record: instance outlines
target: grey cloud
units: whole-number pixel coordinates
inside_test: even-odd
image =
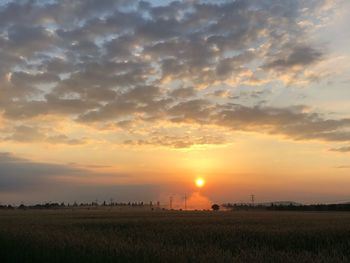
[[[187,3],[182,1],[174,2],[161,7],[153,6],[144,2],[138,4],[145,7],[138,10],[131,8],[123,10],[127,3],[120,1],[76,1],[72,3],[64,1],[61,2],[37,4],[33,2],[26,2],[21,4],[11,3],[5,6],[0,15],[5,22],[12,25],[9,30],[10,40],[25,46],[35,39],[44,46],[33,48],[37,52],[55,52],[59,49],[69,55],[69,60],[79,60],[83,62],[77,70],[84,71],[86,61],[101,61],[106,62],[112,59],[134,61],[145,64],[142,58],[134,55],[137,53],[157,57],[162,68],[163,78],[167,76],[180,77],[187,77],[201,83],[202,69],[210,68],[211,79],[215,77],[215,70],[222,78],[231,70],[225,52],[238,52],[244,54],[248,44],[253,48],[255,39],[260,37],[259,33],[262,29],[274,31],[271,27],[276,27],[276,21],[280,22],[280,31],[289,34],[296,32],[301,33],[297,24],[293,19],[299,16],[301,8],[296,4],[287,4],[274,1],[253,1],[249,3],[242,1],[229,2],[217,4],[204,4],[199,2]],[[55,25],[54,33],[50,35],[46,29],[47,25],[42,21],[49,21]],[[115,86],[134,85],[128,80],[125,84],[118,80]],[[138,1],[128,1],[129,6],[136,5]],[[236,64],[247,62],[236,58]],[[177,63],[168,59],[176,57]],[[12,20],[15,16],[22,18],[18,20]],[[31,21],[21,20],[24,16]],[[55,38],[54,47],[50,41]],[[65,21],[72,25],[67,28]],[[207,76],[202,82],[209,81]],[[257,54],[251,54],[251,60]],[[145,81],[139,77],[137,81]],[[58,19],[61,15],[65,19]],[[282,23],[286,19],[289,23]],[[149,65],[152,69],[156,65]],[[218,59],[221,64],[217,65]]]
[[[267,90],[268,89],[265,89],[261,90],[257,90],[245,91],[245,90],[238,92],[229,98],[233,99],[237,99],[241,101],[245,101],[244,100],[248,101],[257,100],[255,99],[263,100],[268,96],[270,95],[271,91]]]
[[[97,102],[86,100],[82,100],[78,98],[69,98],[67,99],[58,97],[52,94],[46,96],[46,101],[47,109],[52,112],[55,113],[70,114],[74,114],[82,112],[89,109],[97,107],[99,105]]]
[[[225,98],[223,97],[228,97],[230,93],[228,90],[222,89],[218,89],[220,90],[216,90],[207,94],[208,95],[214,97],[220,97]]]
[[[210,123],[210,115],[214,113],[215,106],[212,105],[209,100],[201,99],[194,99],[185,102],[179,103],[169,109],[168,112],[170,119],[175,122],[196,122],[204,124]]]
[[[258,132],[262,132],[270,134],[279,134],[295,140],[310,140],[339,141],[350,141],[350,133],[346,131],[350,126],[350,119],[328,119],[321,114],[304,111],[305,107],[300,106],[281,108],[261,106],[250,107],[237,104],[232,104],[228,103],[220,105],[213,105],[204,100],[191,100],[175,106],[169,110],[170,120],[178,122],[188,122],[204,124],[214,124],[234,130],[238,130]]]
[[[25,119],[32,118],[37,116],[49,114],[62,115],[72,115],[81,113],[87,110],[95,108],[99,105],[97,102],[85,100],[81,100],[77,98],[71,99],[66,99],[60,98],[52,94],[44,96],[46,100],[38,100],[18,102],[15,104],[11,104],[7,106],[4,112],[4,116],[8,118],[15,119]]]
[[[195,96],[197,94],[195,89],[192,87],[188,87],[184,88],[178,88],[171,91],[169,95],[173,97],[186,98]]]
[[[50,48],[50,46],[54,44],[55,40],[54,39],[54,34],[50,33],[46,28],[38,26],[37,27],[20,25],[14,25],[8,29],[8,49],[19,53],[24,56],[30,56],[33,52],[38,51],[44,50]]]
[[[283,70],[287,70],[292,67],[295,66],[306,66],[314,63],[318,61],[322,58],[322,52],[311,47],[305,46],[296,46],[287,54],[286,55],[282,54],[276,55],[278,56],[282,56],[282,58],[278,58],[266,64],[262,67],[269,69]]]
[[[113,39],[105,43],[104,45],[107,52],[108,59],[124,60],[128,60],[129,58],[133,58],[133,47],[140,43],[139,42],[137,38],[133,36],[127,35],[123,35],[121,36]]]
[[[25,62],[24,58],[20,57],[18,54],[7,52],[3,49],[2,51],[0,48],[0,74],[9,73],[10,69],[16,65],[21,64],[22,64]],[[5,46],[3,42],[5,40],[3,40],[0,35],[0,47],[3,48]]]
[[[51,73],[49,73],[29,74],[25,72],[13,72],[11,76],[11,83],[16,86],[27,85],[45,84],[46,83],[57,82],[61,79],[56,75]]]
[[[234,105],[219,111],[213,121],[218,124],[238,130],[255,131],[264,132],[272,134],[280,134],[296,140],[314,140],[316,139],[328,141],[350,141],[350,134],[347,132],[341,130],[350,127],[350,119],[346,119],[330,120],[319,114],[315,113],[308,113],[303,111],[303,107],[278,108],[257,106],[252,108],[239,105]]]
[[[188,148],[195,145],[218,145],[223,144],[227,141],[221,136],[213,136],[209,135],[203,136],[196,136],[184,135],[182,136],[151,136],[151,138],[147,139],[132,140],[128,140],[124,141],[124,144],[129,145],[156,145],[166,147],[175,148],[177,149]]]
[[[110,174],[92,171],[88,169],[104,168],[101,166],[89,165],[85,166],[70,164],[60,164],[37,162],[27,159],[18,157],[8,152],[2,152],[0,155],[0,191],[3,196],[10,192],[14,197],[13,202],[26,202],[59,201],[72,202],[75,200],[91,202],[97,198],[100,200],[108,200],[112,197],[117,197],[119,201],[142,200],[152,198],[156,198],[158,193],[158,186],[154,185],[139,185],[117,184],[110,183],[97,185],[89,183],[89,179],[84,184],[80,183],[86,178],[97,176],[108,176],[112,178],[131,176],[127,174],[117,173]],[[73,181],[69,182],[65,182],[57,179],[68,176],[80,179],[79,183]]]
[[[15,23],[22,24],[31,24],[38,25],[49,22],[60,24],[66,27],[71,26],[79,21],[79,19],[83,20],[89,17],[94,17],[108,13],[118,7],[123,8],[135,4],[136,0],[78,0],[73,2],[64,0],[62,1],[53,1],[49,2],[39,1],[9,1],[7,4],[3,5],[0,11],[0,21],[3,26]]]
[[[173,1],[168,4],[169,5],[161,6],[154,6],[150,9],[151,5],[147,6],[147,2],[140,3],[139,7],[143,6],[145,10],[149,11],[153,18],[156,19],[172,20],[176,20],[179,16],[184,15],[183,13],[184,9],[188,13],[190,6],[191,8],[190,4],[186,3],[186,1]]]
[[[222,59],[218,65],[217,64],[216,70],[216,74],[219,76],[226,76],[232,74],[232,72],[234,69],[234,65],[232,59]]]
[[[37,184],[43,185],[48,184],[53,176],[70,175],[79,176],[89,172],[66,165],[33,162],[22,158],[19,158],[9,153],[0,153],[0,191],[9,191],[28,188],[35,188]]]
[[[136,101],[140,102],[145,103],[149,102],[161,96],[161,91],[159,87],[153,86],[144,86],[142,87],[137,87],[127,92],[121,96],[121,98],[127,100],[132,101]]]
[[[249,62],[255,59],[255,53],[251,51],[245,51],[240,54],[239,55],[221,59],[217,64],[216,69],[215,68],[217,77],[222,78],[224,78],[236,72],[238,72],[245,68],[241,66]]]
[[[71,62],[62,58],[53,57],[55,58],[50,57],[43,61],[42,60],[42,64],[37,68],[40,70],[42,70],[52,74],[57,74],[68,73],[74,71],[75,67]]]
[[[87,112],[83,114],[78,117],[78,120],[84,122],[97,122],[101,121],[114,119],[131,115],[136,112],[137,106],[138,105],[132,102],[119,101],[121,100],[109,103],[108,103],[102,107],[96,110],[92,110]]]
[[[350,152],[350,146],[343,146],[345,147],[335,148],[330,149],[330,151],[344,153]]]
[[[5,108],[4,113],[4,117],[11,119],[26,119],[31,118],[37,116],[41,114],[47,114],[48,110],[47,105],[45,101],[24,101],[20,102],[15,103],[17,104],[9,103]]]
[[[10,140],[20,142],[32,142],[39,141],[43,140],[44,136],[45,135],[38,130],[38,129],[28,126],[27,126],[21,125],[23,126],[19,126],[15,127],[14,131],[12,135],[5,138],[5,140]]]
[[[108,103],[96,110],[92,110],[80,115],[78,118],[79,121],[88,122],[92,122],[104,120],[108,120],[131,116],[136,113],[155,114],[165,109],[166,105],[172,100],[166,99],[161,98],[162,93],[159,87],[153,86],[143,86],[141,87],[136,87],[118,95],[114,101]]]
[[[15,156],[11,153],[5,152],[0,152],[0,192],[4,193],[7,192],[22,192],[27,190],[31,191],[40,189],[39,192],[54,191],[59,187],[61,192],[70,187],[71,193],[75,193],[80,189],[79,186],[74,183],[70,184],[60,182],[57,178],[65,176],[73,177],[77,177],[81,179],[88,178],[92,176],[102,176],[123,177],[128,176],[127,174],[115,173],[111,174],[95,172],[85,168],[70,164],[60,164],[37,162]],[[85,186],[89,188],[96,186]],[[60,195],[62,199],[64,196]]]
[[[69,138],[67,135],[61,134],[57,135],[48,136],[45,141],[54,144],[59,144],[76,145],[80,145],[85,143],[85,140],[83,139]]]
[[[162,6],[158,6],[146,1],[79,0],[46,2],[32,1],[11,1],[0,8],[0,110],[6,119],[27,121],[40,115],[59,115],[74,121],[83,122],[87,125],[92,122],[116,121],[120,123],[133,120],[182,122],[220,125],[236,130],[252,130],[283,134],[295,139],[310,139],[315,138],[333,141],[348,141],[348,134],[341,129],[348,127],[348,120],[329,120],[319,114],[304,113],[289,109],[263,108],[255,99],[267,99],[259,93],[225,98],[225,104],[217,104],[218,96],[224,96],[225,92],[216,91],[212,93],[201,89],[237,80],[237,86],[255,79],[256,74],[261,79],[269,79],[270,69],[287,72],[288,68],[298,65],[301,71],[323,59],[325,53],[320,47],[305,40],[306,31],[297,23],[302,19],[306,8],[311,18],[320,15],[320,5],[303,1],[291,1],[287,3],[281,0],[225,1],[219,3],[199,1],[176,1]],[[46,135],[46,140],[72,144],[76,142],[61,135]],[[176,88],[175,81],[181,81],[183,88]],[[253,106],[240,105],[249,100]],[[27,133],[33,138],[39,134]],[[232,100],[239,105],[232,106]]]
[[[77,145],[84,144],[85,140],[81,138],[69,138],[67,135],[58,133],[47,128],[46,129],[38,127],[32,126],[20,125],[14,127],[8,131],[9,135],[2,138],[3,140],[19,142],[23,143],[40,142],[46,142],[52,144],[58,144]]]

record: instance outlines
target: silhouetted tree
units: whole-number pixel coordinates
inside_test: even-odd
[[[217,204],[213,204],[211,207],[213,211],[218,211],[220,208],[221,207]]]
[[[24,209],[24,211],[27,207],[23,204],[22,204],[17,208],[21,209]]]

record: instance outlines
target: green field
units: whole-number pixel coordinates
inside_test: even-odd
[[[100,210],[84,210],[16,211],[0,211],[0,262],[165,262],[299,262],[350,262],[350,213],[270,212],[184,212],[177,211],[131,212]]]

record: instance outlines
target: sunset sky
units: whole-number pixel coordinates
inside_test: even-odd
[[[256,194],[256,201],[291,200],[305,203],[350,201],[350,1],[344,0],[230,0],[146,1],[118,0],[0,1],[0,203],[28,203],[54,201],[89,202],[94,200],[139,201],[158,201],[167,203],[170,195],[180,203],[185,193],[193,205],[197,202],[248,202],[251,194]],[[198,189],[194,183],[199,176],[206,184]]]

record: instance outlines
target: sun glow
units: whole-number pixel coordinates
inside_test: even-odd
[[[195,181],[195,183],[198,188],[202,188],[205,184],[205,180],[202,178],[197,178]]]

